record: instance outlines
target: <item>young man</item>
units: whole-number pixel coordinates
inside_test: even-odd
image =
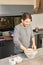
[[[14,52],[17,54],[24,51],[28,53],[32,53],[34,51],[30,50],[32,51],[27,50],[30,48],[30,44],[32,49],[36,50],[35,40],[33,32],[30,24],[32,20],[32,19],[31,15],[27,12],[26,12],[22,15],[21,22],[21,23],[16,26],[15,25],[14,34],[14,41],[15,47]],[[31,44],[31,40],[32,42],[32,46]]]

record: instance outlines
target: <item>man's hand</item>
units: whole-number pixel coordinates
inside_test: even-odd
[[[24,47],[21,43],[20,45],[20,49],[21,49],[25,52],[31,54],[32,54],[34,50],[29,48]]]
[[[36,46],[34,46],[36,45],[32,46],[32,49],[36,51]]]
[[[25,52],[31,54],[33,53],[33,49],[26,49]]]
[[[35,50],[36,50],[35,39],[36,38],[32,38],[32,49]]]

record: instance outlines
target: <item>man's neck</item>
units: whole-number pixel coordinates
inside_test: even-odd
[[[21,26],[25,28],[26,28],[30,25],[26,26],[22,23],[21,22]]]

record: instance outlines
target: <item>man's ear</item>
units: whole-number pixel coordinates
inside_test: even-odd
[[[23,22],[23,19],[21,19],[21,22]]]

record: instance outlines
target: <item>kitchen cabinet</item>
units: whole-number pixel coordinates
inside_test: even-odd
[[[41,32],[41,30],[37,32],[35,32],[34,31],[35,41],[37,48],[39,48],[43,47],[43,29]]]
[[[41,34],[40,37],[42,41],[42,48],[43,46],[43,34]]]
[[[43,46],[43,37],[42,39],[42,48]]]
[[[36,34],[38,35],[35,35],[35,40],[36,46],[37,48],[41,48],[42,46],[42,41],[40,37],[40,34]]]
[[[14,45],[13,40],[2,40],[4,41],[0,41],[0,59],[3,58],[7,57],[14,54]]]

